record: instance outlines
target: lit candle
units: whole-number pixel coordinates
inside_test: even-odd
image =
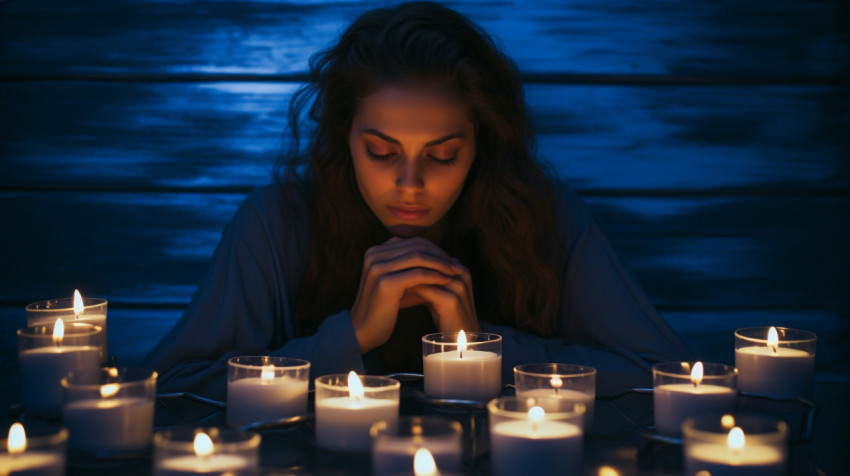
[[[681,436],[681,424],[688,417],[703,414],[721,415],[735,411],[737,395],[734,385],[735,381],[735,368],[721,364],[704,364],[697,361],[692,367],[689,362],[657,364],[653,366],[654,390],[654,411],[656,430],[663,435]],[[704,370],[707,366],[710,371],[708,376]]]
[[[416,451],[414,458],[414,472],[415,476],[438,476],[440,475],[434,459],[428,449],[421,448]]]
[[[245,356],[228,359],[227,405],[226,412],[228,424],[235,427],[241,427],[252,423],[306,414],[309,382],[310,363],[304,360],[279,357],[257,356]]]
[[[4,445],[5,453],[0,453],[0,474],[7,475],[35,475],[60,476],[64,474],[65,458],[61,447],[67,437],[67,433],[63,430],[52,437],[40,438],[42,442],[35,445],[29,444],[24,427],[21,423],[14,423],[10,428]],[[56,440],[50,445],[44,443],[51,439]]]
[[[71,323],[66,327],[60,317],[52,328],[41,326],[30,327],[18,330],[19,350],[19,365],[21,377],[22,403],[27,411],[40,416],[60,416],[63,399],[61,379],[73,373],[80,381],[96,383],[99,369],[99,343],[100,328],[89,324]]]
[[[362,382],[358,375],[352,371],[347,376],[347,386],[342,375],[330,375],[317,378],[315,382],[316,392],[315,400],[316,434],[317,443],[324,448],[346,452],[369,452],[371,442],[369,432],[372,424],[379,421],[386,421],[394,425],[398,418],[399,409],[400,381],[383,377],[364,376]]]
[[[735,332],[735,364],[739,371],[738,387],[740,391],[786,398],[802,397],[809,398],[811,394],[814,370],[816,335],[806,331],[784,328],[769,327],[769,329],[761,328],[750,328],[740,329]]]
[[[142,369],[112,369],[114,376],[110,379],[121,379],[116,382],[96,385],[77,383],[74,377],[63,379],[62,383],[66,393],[66,402],[63,408],[63,421],[70,434],[69,444],[71,448],[92,453],[129,453],[143,451],[150,445],[153,428],[155,399],[156,395],[156,372]]]
[[[523,398],[556,397],[584,404],[587,410],[585,416],[585,428],[592,424],[595,408],[596,380],[596,369],[585,366],[563,363],[536,363],[518,365],[514,367],[514,381],[516,389],[516,395]]]
[[[470,333],[471,339],[468,343],[466,334],[462,329],[455,337],[455,333],[430,334],[423,337],[423,362],[424,388],[426,396],[430,398],[458,399],[463,400],[486,401],[501,394],[501,336],[482,333]]]
[[[731,476],[755,474],[769,476],[786,475],[785,454],[787,430],[781,422],[770,432],[748,438],[742,428],[738,426],[710,431],[700,426],[702,422],[690,419],[684,424],[685,440],[685,464],[686,474],[693,475],[706,470],[713,476]],[[732,416],[727,416],[723,418],[727,420]],[[736,424],[733,418],[732,425]]]
[[[67,322],[74,322],[91,324],[100,327],[102,331],[97,344],[101,349],[101,362],[106,362],[108,358],[107,331],[107,300],[99,298],[83,298],[78,290],[75,289],[73,298],[54,299],[32,303],[26,306],[27,326],[47,325],[52,324],[57,318],[61,318]]]
[[[426,449],[442,472],[460,472],[462,468],[463,433],[462,426],[456,421],[448,418],[428,415],[426,416],[400,417],[397,423],[392,425],[385,421],[374,423],[370,430],[372,442],[372,465],[373,475],[378,476],[394,475],[408,473],[413,465],[416,452],[420,449]]]
[[[225,452],[228,445],[215,445],[207,433],[201,431],[196,434],[192,444],[193,454],[170,456],[157,456],[155,464],[155,476],[188,476],[201,474],[208,475],[219,475],[248,476],[257,474],[257,457],[259,442],[259,435],[253,434],[243,443],[230,443],[229,445],[246,446],[242,451]],[[164,441],[158,434],[155,444],[159,450]],[[216,446],[223,446],[223,450],[217,450]],[[247,449],[250,454],[243,454]]]
[[[548,475],[577,474],[581,464],[582,440],[581,416],[585,410],[583,405],[576,403],[569,403],[574,411],[548,415],[542,406],[546,401],[557,400],[552,398],[535,400],[531,402],[504,397],[500,399],[494,399],[488,405],[490,421],[491,455],[491,473],[497,476],[523,474]],[[512,411],[509,405],[517,405],[513,411],[532,403],[541,403],[530,407],[522,418],[517,417],[520,412]]]

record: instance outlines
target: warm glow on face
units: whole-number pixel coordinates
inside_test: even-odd
[[[275,375],[275,367],[272,365],[263,366],[261,373],[261,381],[268,382],[274,379]]]
[[[349,394],[350,398],[357,401],[361,401],[365,396],[364,388],[356,372],[352,371],[348,375],[348,380]]]
[[[83,313],[84,309],[83,301],[81,295],[79,291],[75,289],[74,293],[73,304],[74,313],[77,318]]]
[[[466,350],[467,346],[467,340],[465,332],[461,330],[458,335],[457,342],[458,352],[459,358],[462,358],[462,353]]]
[[[9,431],[7,443],[7,450],[9,454],[19,454],[26,450],[26,437],[24,428],[21,423],[14,423],[11,427]]]
[[[558,389],[562,387],[563,383],[563,382],[561,378],[557,376],[553,376],[550,380],[550,384],[553,388]]]
[[[777,331],[775,327],[770,327],[767,338],[767,345],[775,349],[778,346],[779,340]]]
[[[202,457],[210,455],[213,451],[213,444],[211,439],[206,433],[200,432],[194,437],[194,450],[197,455]]]
[[[742,449],[745,445],[745,436],[743,430],[739,427],[734,427],[729,433],[727,439],[727,443],[729,448],[734,450],[738,450]]]
[[[421,448],[416,451],[414,458],[414,472],[416,476],[436,476],[440,473],[438,473],[435,461],[431,453],[425,448]]]
[[[704,376],[704,367],[702,362],[696,362],[690,374],[690,378],[693,385],[695,386],[699,385],[702,381]]]
[[[54,345],[61,345],[64,334],[64,323],[61,318],[57,318],[53,331],[53,339]]]
[[[112,383],[114,384],[107,384],[100,387],[100,393],[103,398],[108,398],[113,396],[118,393],[119,388],[118,384]]]
[[[723,429],[728,430],[732,429],[735,425],[735,420],[733,416],[729,414],[726,414],[721,417],[721,425]]]

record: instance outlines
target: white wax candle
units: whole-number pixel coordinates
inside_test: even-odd
[[[170,457],[164,460],[157,466],[155,474],[159,476],[189,476],[201,474],[210,475],[222,475],[227,474],[235,476],[248,476],[256,474],[256,468],[252,466],[248,459],[240,455],[222,454],[213,454],[205,456],[190,455]]]
[[[14,455],[4,454],[0,454],[0,474],[14,476],[61,476],[65,474],[64,460],[58,454],[45,452],[33,451],[26,451],[21,454]]]
[[[154,417],[154,402],[145,398],[131,397],[118,397],[105,399],[80,400],[68,403],[63,408],[63,421],[69,432],[69,446],[74,449],[89,451],[137,451],[146,449],[151,441]]]
[[[748,444],[744,448],[733,449],[724,443],[695,443],[687,445],[685,466],[687,475],[693,475],[700,471],[709,471],[712,476],[741,476],[757,474],[761,476],[782,476],[786,475],[784,456],[779,450],[772,446],[758,445],[752,446]]]
[[[348,452],[368,452],[371,445],[369,430],[373,423],[384,420],[393,425],[398,420],[399,404],[398,400],[365,398],[358,400],[345,396],[326,398],[317,400],[315,405],[316,427],[316,437],[318,445],[329,449]]]
[[[655,387],[654,392],[654,413],[656,429],[661,434],[677,436],[682,434],[681,425],[686,418],[704,414],[714,414],[718,416],[735,411],[737,394],[732,388],[716,385],[700,384],[696,386],[690,383],[681,384],[666,384]]]
[[[375,476],[408,473],[414,466],[414,459],[416,451],[420,448],[426,448],[431,454],[441,472],[452,471],[461,471],[462,445],[458,439],[421,438],[414,444],[414,437],[410,438],[395,440],[383,439],[373,445],[372,454],[373,473]]]
[[[498,396],[501,392],[501,355],[494,352],[486,351],[464,350],[461,358],[457,350],[428,354],[423,360],[424,386],[425,394],[431,398],[440,398],[485,401]]]
[[[257,377],[244,378],[228,382],[227,389],[227,404],[226,411],[228,424],[235,427],[241,427],[256,422],[307,414],[307,397],[309,382],[305,379],[294,379],[286,376],[269,379],[264,379]]]
[[[19,365],[21,377],[22,402],[27,411],[41,416],[57,416],[61,415],[63,396],[60,380],[72,373],[78,381],[96,383],[98,378],[99,366],[98,347],[92,346],[44,346],[43,347],[24,350],[19,353]]]
[[[569,389],[558,389],[556,393],[555,388],[537,388],[528,390],[517,390],[516,395],[521,398],[557,397],[572,402],[583,403],[586,407],[586,412],[584,415],[585,427],[591,426],[593,420],[595,405],[595,395],[591,395],[580,391]]]
[[[496,476],[525,474],[550,475],[577,474],[580,468],[582,445],[582,431],[579,426],[571,423],[544,420],[537,422],[526,420],[513,420],[496,423],[491,430],[491,473]]]
[[[755,393],[787,398],[800,397],[810,398],[814,371],[814,355],[803,350],[784,347],[779,346],[775,348],[765,345],[739,348],[735,350],[735,364],[739,371],[738,380],[738,389],[743,392]]]

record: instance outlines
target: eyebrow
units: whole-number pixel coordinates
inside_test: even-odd
[[[376,136],[388,142],[398,145],[400,145],[399,141],[375,129],[365,129],[360,132]],[[426,147],[437,145],[455,138],[465,138],[465,135],[461,133],[453,133],[434,140],[430,141],[425,144]]]

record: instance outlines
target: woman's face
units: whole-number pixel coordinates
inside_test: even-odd
[[[454,97],[435,89],[424,87],[387,86],[362,100],[354,117],[349,136],[349,144],[359,191],[374,214],[393,235],[407,237],[420,235],[442,218],[458,198],[476,154],[474,127],[463,104]]]

